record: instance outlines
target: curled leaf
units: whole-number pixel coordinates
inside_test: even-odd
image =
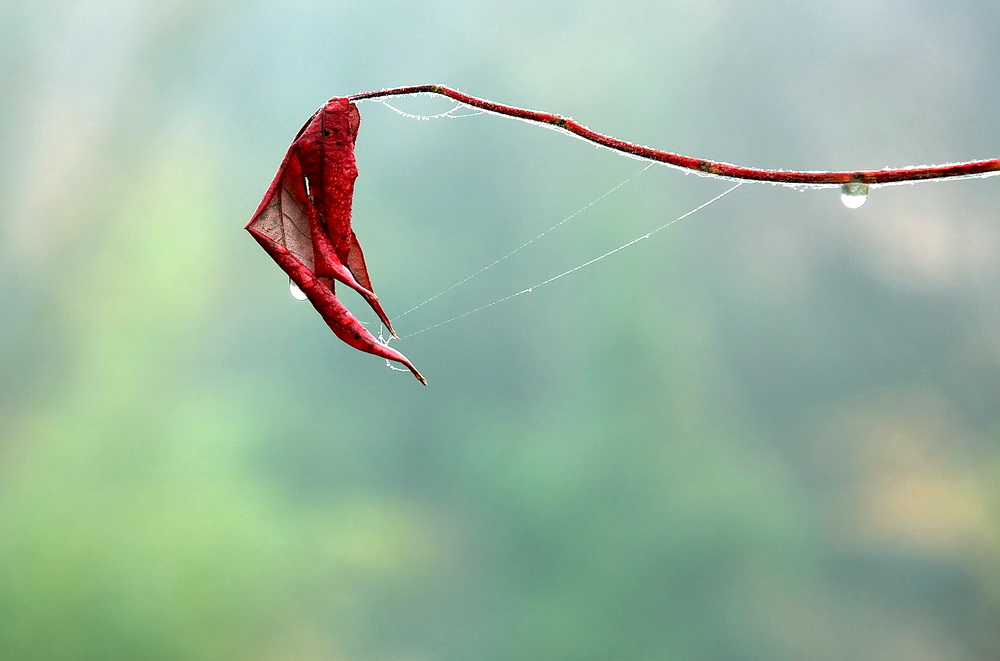
[[[289,148],[268,190],[246,228],[303,293],[337,336],[352,347],[400,363],[409,369],[420,382],[426,385],[426,381],[405,356],[373,336],[336,297],[334,283],[339,282],[358,291],[395,338],[391,323],[373,290],[361,247],[351,225],[351,211],[355,181],[358,172],[353,150],[361,118],[357,107],[346,98],[333,98],[307,121]]]

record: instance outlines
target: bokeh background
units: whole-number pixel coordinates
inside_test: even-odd
[[[729,184],[643,164],[536,126],[492,116],[416,121],[373,102],[363,103],[355,224],[385,308],[396,316],[473,273],[627,180],[623,187],[508,260],[398,320],[402,349],[430,380],[428,388],[337,341],[309,305],[292,301],[284,276],[243,230],[299,125],[328,97],[391,86],[435,82],[507,103],[565,114],[599,131],[677,152],[752,166],[792,169],[880,168],[1000,156],[999,4],[977,2],[448,2],[9,0],[0,4],[0,507],[0,659],[470,660],[557,659],[977,660],[1000,658],[1000,179],[883,187],[857,212],[840,206],[837,192],[748,185],[651,239],[538,290],[429,331],[404,336],[523,289],[645,233],[720,193]],[[428,116],[451,108],[445,98],[393,100],[399,110]],[[343,295],[364,321],[373,319],[357,298]]]

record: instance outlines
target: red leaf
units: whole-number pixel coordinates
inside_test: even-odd
[[[358,172],[354,155],[354,146],[360,122],[357,107],[345,98],[334,98],[314,114],[301,130],[289,148],[268,190],[246,228],[307,297],[336,335],[354,348],[404,364],[425,386],[426,381],[404,355],[376,339],[335,296],[334,280],[355,289],[365,299],[394,337],[395,333],[373,290],[361,248],[351,225],[351,208],[355,181]]]

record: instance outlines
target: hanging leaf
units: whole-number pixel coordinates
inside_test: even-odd
[[[420,382],[426,385],[426,381],[405,356],[373,336],[335,296],[335,283],[339,282],[358,291],[395,338],[395,332],[373,289],[361,247],[351,225],[351,211],[355,180],[358,172],[353,150],[361,119],[357,107],[346,98],[334,98],[329,101],[306,122],[289,148],[268,190],[246,228],[303,293],[338,337],[354,348],[400,363],[409,369]]]

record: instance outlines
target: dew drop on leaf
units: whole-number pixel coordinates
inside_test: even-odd
[[[859,208],[865,204],[869,191],[869,185],[861,182],[849,182],[842,185],[841,202],[849,209],[855,209]]]
[[[307,296],[302,291],[296,284],[293,280],[289,279],[289,290],[291,295],[295,300],[299,301],[303,301],[307,300]]]

